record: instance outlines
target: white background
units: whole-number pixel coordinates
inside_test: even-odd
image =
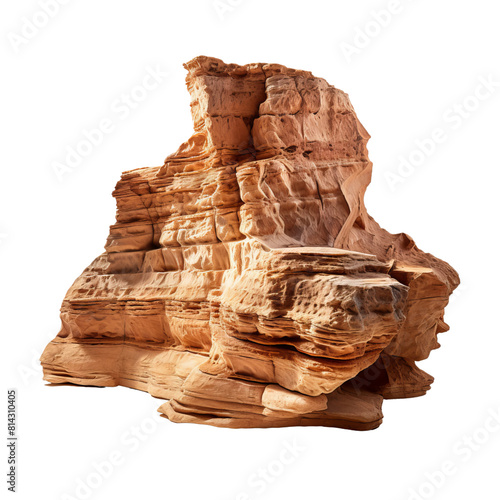
[[[5,416],[7,387],[18,388],[19,473],[17,499],[84,498],[77,481],[99,481],[92,463],[106,461],[113,452],[121,453],[121,463],[86,496],[93,499],[130,498],[232,500],[245,492],[251,499],[410,499],[414,489],[423,498],[455,499],[499,499],[500,432],[483,430],[490,412],[500,412],[498,361],[500,342],[498,323],[498,155],[500,99],[499,85],[465,118],[451,120],[464,100],[474,109],[474,93],[482,78],[500,82],[498,4],[492,0],[401,0],[399,9],[382,28],[373,14],[394,6],[389,0],[369,1],[226,0],[227,9],[221,17],[211,0],[101,0],[69,1],[44,25],[20,42],[25,24],[41,11],[38,1],[1,2],[1,218],[0,222],[2,361]],[[44,346],[59,331],[58,311],[65,292],[85,267],[101,252],[116,212],[112,191],[123,170],[158,165],[191,135],[192,126],[182,64],[199,54],[217,57],[229,63],[274,62],[311,71],[348,93],[362,123],[373,137],[368,144],[375,171],[366,202],[370,214],[390,232],[408,232],[421,248],[453,264],[463,281],[445,315],[452,331],[440,335],[441,348],[419,365],[437,379],[426,397],[384,402],[384,422],[378,430],[365,433],[326,428],[303,428],[232,430],[151,420],[161,402],[142,392],[121,388],[45,387],[37,360]],[[74,147],[105,117],[116,126],[82,162],[59,180],[53,169],[54,162],[64,162],[67,147]],[[408,158],[416,146],[415,141],[430,138],[435,127],[443,129],[447,138],[392,190],[385,175],[397,171],[401,156]],[[142,82],[148,67],[171,72],[127,117],[116,111],[116,100]],[[285,442],[295,441],[303,449],[293,462],[282,466],[277,463]],[[276,474],[257,489],[253,475],[269,468]],[[449,460],[455,472],[443,479],[437,472]],[[131,439],[135,427],[143,425],[142,442]],[[347,58],[342,44],[352,44],[358,53]],[[360,30],[371,32],[365,47],[360,48]],[[441,479],[442,486],[432,486],[426,474]]]

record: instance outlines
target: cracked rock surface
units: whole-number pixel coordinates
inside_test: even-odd
[[[380,426],[382,399],[414,397],[425,394],[434,379],[415,365],[438,347],[437,334],[448,329],[442,317],[450,295],[459,282],[458,275],[447,263],[420,250],[407,234],[389,234],[368,215],[363,199],[373,169],[366,148],[369,135],[357,118],[347,94],[309,73],[275,64],[228,65],[217,59],[201,56],[185,64],[195,134],[160,166],[124,172],[113,194],[117,204],[116,222],[111,226],[104,253],[91,263],[68,291],[61,307],[62,329],[41,356],[45,380],[55,384],[66,383],[97,386],[128,386],[165,400],[158,410],[173,422],[193,422],[225,427],[276,427],[298,425],[319,425],[365,430]]]

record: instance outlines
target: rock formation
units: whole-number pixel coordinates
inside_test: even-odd
[[[357,118],[347,95],[311,73],[273,64],[228,65],[215,58],[197,57],[185,65],[195,134],[159,167],[125,171],[113,194],[117,203],[116,223],[111,226],[104,253],[88,266],[68,291],[61,308],[62,329],[41,355],[45,381],[96,386],[124,386],[140,389],[165,400],[158,410],[171,421],[203,423],[224,427],[271,427],[301,425],[321,425],[363,430],[376,428],[382,421],[381,405],[384,398],[403,398],[424,395],[434,379],[414,365],[438,347],[437,334],[447,329],[442,316],[450,294],[459,282],[457,273],[446,263],[418,249],[408,234],[389,234],[368,215],[363,198],[373,170],[366,147],[369,136]]]

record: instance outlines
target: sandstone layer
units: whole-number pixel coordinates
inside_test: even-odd
[[[365,430],[381,425],[383,398],[403,398],[424,395],[434,380],[414,364],[438,347],[437,334],[447,329],[442,316],[450,295],[459,282],[457,273],[446,263],[419,249],[407,234],[389,234],[368,215],[363,199],[373,169],[366,148],[369,135],[357,118],[347,94],[306,71],[293,70],[277,64],[228,65],[217,59],[199,56],[185,65],[195,134],[159,167],[126,171],[115,188],[117,214],[103,253],[86,269],[65,295],[61,310],[62,329],[41,356],[45,380],[54,384],[67,383],[96,386],[125,386],[142,390],[165,400],[158,410],[171,421],[203,423],[224,427],[270,427],[300,425],[320,425]]]

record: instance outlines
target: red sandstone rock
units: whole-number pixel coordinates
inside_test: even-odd
[[[438,345],[436,335],[447,329],[442,312],[459,281],[456,273],[448,264],[418,249],[409,235],[387,233],[367,213],[363,199],[373,169],[365,146],[370,137],[357,118],[347,95],[311,73],[273,64],[228,65],[217,59],[199,56],[185,65],[195,132],[161,167],[126,171],[116,186],[117,216],[103,253],[87,268],[68,291],[61,308],[62,329],[41,355],[46,380],[52,383],[133,387],[167,400],[159,409],[171,421],[203,423],[227,427],[266,427],[300,425],[322,425],[364,430],[380,425],[382,399],[422,396],[434,380],[413,363],[426,358]]]

